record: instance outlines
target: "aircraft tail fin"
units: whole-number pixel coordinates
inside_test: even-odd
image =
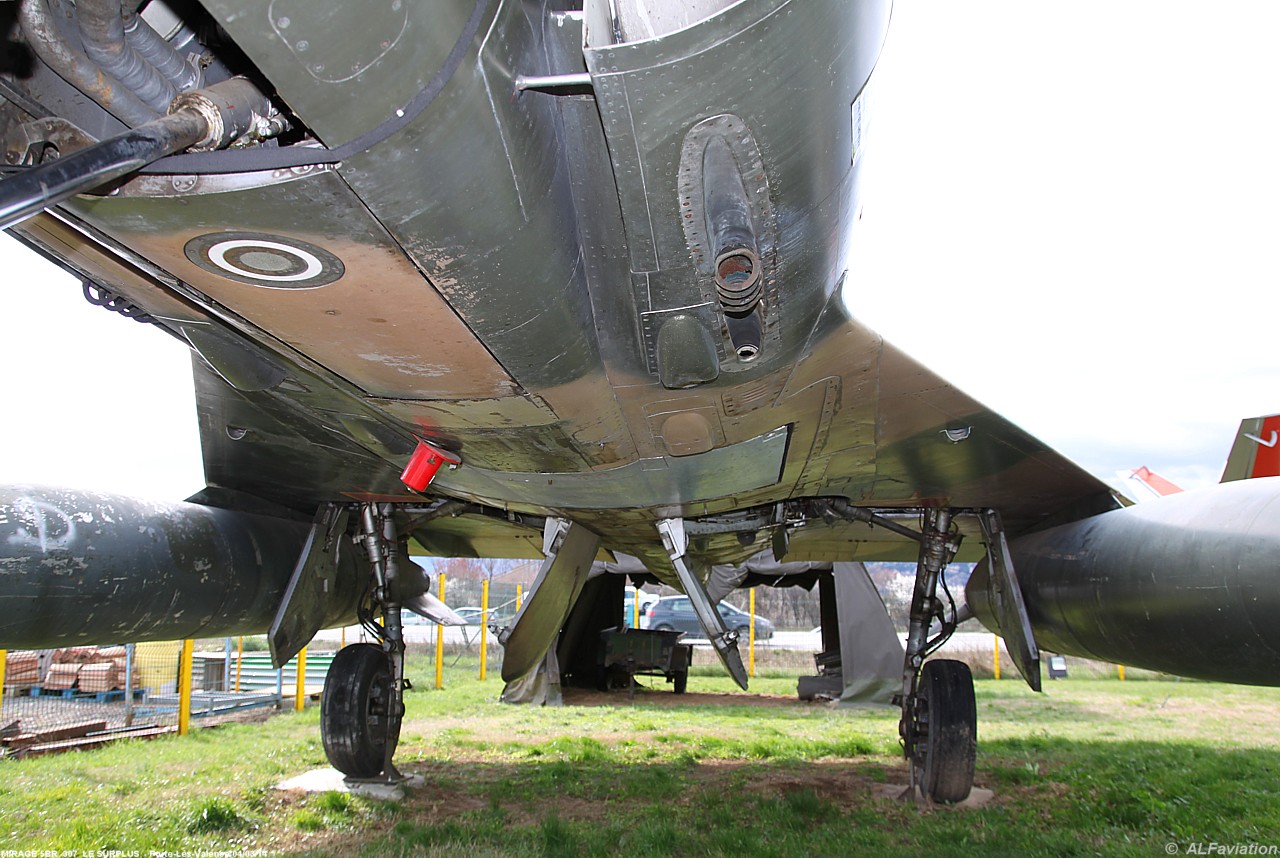
[[[1136,469],[1116,472],[1121,481],[1120,490],[1135,503],[1182,492],[1182,488],[1174,483],[1144,466]]]
[[[1222,477],[1222,482],[1226,482],[1270,476],[1280,476],[1280,414],[1245,419],[1241,422]]]

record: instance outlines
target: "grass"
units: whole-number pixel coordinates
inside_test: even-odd
[[[317,855],[691,855],[900,854],[1163,854],[1167,843],[1280,844],[1280,691],[1171,680],[1072,679],[1047,684],[1046,695],[1034,695],[1017,681],[979,681],[980,748],[976,782],[996,795],[980,809],[921,808],[885,797],[887,785],[905,782],[893,710],[834,710],[794,701],[795,673],[779,667],[753,681],[752,695],[739,694],[727,678],[696,672],[682,701],[656,680],[653,691],[581,696],[564,708],[509,707],[496,703],[500,681],[479,682],[463,663],[448,673],[445,692],[430,689],[431,666],[420,660],[409,669],[419,686],[407,695],[408,714],[398,759],[404,770],[425,775],[426,784],[401,803],[378,803],[335,792],[306,796],[272,790],[277,781],[323,765],[316,710],[283,713],[264,723],[201,728],[190,736],[0,764],[0,850],[247,851]]]

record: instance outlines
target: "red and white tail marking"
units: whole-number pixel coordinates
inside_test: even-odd
[[[1242,420],[1222,478],[1223,482],[1280,475],[1280,414]]]
[[[1121,491],[1135,502],[1140,502],[1182,492],[1182,488],[1144,466],[1130,471],[1122,471],[1117,473],[1121,480]]]

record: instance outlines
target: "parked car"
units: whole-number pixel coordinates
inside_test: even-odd
[[[467,625],[481,625],[482,609],[478,606],[466,606],[453,609],[464,620]],[[510,614],[501,613],[491,608],[488,615],[488,625],[493,626],[509,626],[513,618]]]
[[[649,629],[682,631],[692,636],[703,637],[704,632],[687,596],[671,596],[661,598],[649,605],[642,614],[640,627]],[[750,614],[726,602],[721,601],[716,607],[729,630],[737,630],[745,638],[750,627]],[[767,640],[774,634],[775,626],[770,620],[757,615],[755,619],[755,635],[758,640]]]
[[[633,604],[635,596],[636,588],[628,586],[625,591],[621,627],[630,629],[633,625],[634,614]],[[649,606],[658,600],[658,596],[639,591],[640,605],[641,626],[643,629],[643,618]]]

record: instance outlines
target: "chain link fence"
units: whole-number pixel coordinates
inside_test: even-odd
[[[3,693],[0,697],[0,755],[22,756],[96,745],[114,738],[158,735],[188,724],[196,725],[234,717],[245,710],[294,704],[300,691],[305,699],[319,695],[335,648],[318,643],[306,656],[302,684],[298,683],[297,658],[280,670],[274,669],[262,639],[230,639],[192,643],[189,661],[183,660],[183,641],[4,652],[3,657]]]

